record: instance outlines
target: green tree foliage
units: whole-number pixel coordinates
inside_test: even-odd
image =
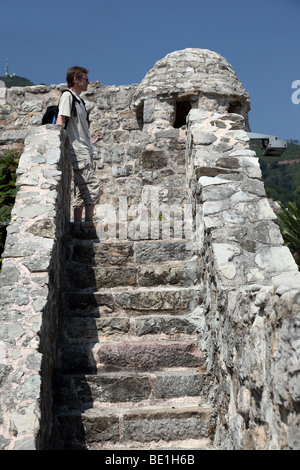
[[[277,214],[278,217],[277,222],[280,228],[285,243],[289,248],[295,259],[300,269],[300,146],[298,140],[289,140],[287,148],[280,157],[264,157],[262,150],[259,146],[252,146],[252,149],[256,151],[256,154],[259,159],[264,183],[267,196],[280,204],[281,209]]]
[[[16,186],[16,171],[18,164],[19,160],[19,156],[10,152],[4,157],[0,158],[0,257],[2,253],[4,248],[6,233],[6,226],[10,220],[11,212],[14,204],[17,191]],[[0,259],[0,268],[1,266],[1,257]]]
[[[27,79],[22,77],[17,76],[13,75],[15,76],[0,76],[0,80],[4,82],[6,87],[6,88],[17,87],[33,86],[35,84],[34,83]]]
[[[281,203],[281,212],[278,213],[278,223],[285,243],[290,249],[299,267],[300,267],[300,201],[295,200],[294,202],[290,202],[285,206]]]
[[[253,145],[252,148],[255,151],[260,163],[262,174],[267,196],[275,201],[286,205],[288,202],[300,199],[300,171],[300,145],[297,145],[298,141],[288,141],[287,148],[280,157],[264,157],[261,148],[257,145]]]

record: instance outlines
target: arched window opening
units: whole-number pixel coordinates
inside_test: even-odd
[[[230,102],[228,109],[228,113],[242,114],[241,113],[242,105],[239,101],[235,101],[231,103]]]
[[[136,116],[139,128],[142,131],[144,123],[144,102],[141,102],[138,106],[136,110]]]
[[[181,127],[186,125],[186,119],[192,107],[191,102],[190,100],[186,101],[178,101],[176,102],[175,111],[176,115],[175,116],[175,120],[173,126],[175,128],[181,128]]]

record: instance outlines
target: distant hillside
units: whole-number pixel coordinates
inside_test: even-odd
[[[256,151],[256,154],[259,159],[267,196],[275,201],[285,204],[296,199],[300,201],[300,145],[298,145],[298,141],[289,141],[288,142],[287,148],[280,157],[264,157],[260,145],[252,145],[251,148]]]
[[[0,80],[4,82],[7,88],[16,87],[21,87],[30,86],[34,85],[34,83],[27,79],[22,77],[16,76],[0,76]]]

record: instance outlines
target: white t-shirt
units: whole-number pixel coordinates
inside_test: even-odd
[[[88,163],[91,164],[93,156],[93,149],[91,144],[86,110],[84,104],[78,95],[73,92],[64,92],[61,97],[59,104],[59,108],[58,115],[69,117],[66,131],[69,137],[71,149],[71,161],[73,169],[83,169]],[[80,102],[75,101],[77,116],[72,115],[72,104],[73,98],[72,93]]]

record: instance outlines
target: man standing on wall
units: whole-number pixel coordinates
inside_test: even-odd
[[[84,102],[80,97],[81,93],[87,90],[89,82],[87,74],[90,72],[83,67],[75,66],[68,69],[66,77],[69,92],[64,92],[61,97],[59,104],[59,109],[56,123],[65,128],[69,138],[71,154],[71,161],[74,177],[74,200],[73,205],[75,222],[82,222],[83,208],[85,208],[85,221],[93,221],[94,206],[99,202],[100,196],[100,182],[93,168],[93,149],[91,144],[87,114]]]

